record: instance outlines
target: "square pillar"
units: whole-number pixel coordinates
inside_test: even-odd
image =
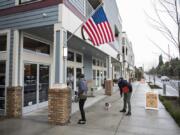
[[[107,76],[109,80],[112,80],[112,66],[111,57],[110,55],[107,59],[107,69],[108,67],[107,72]]]
[[[8,118],[20,118],[22,115],[22,87],[16,86],[18,87],[8,87],[7,90],[7,109],[6,113]]]
[[[21,50],[20,35],[20,31],[17,29],[13,29],[15,30],[11,30],[11,39],[13,39],[11,42],[9,50],[9,55],[8,59],[9,67],[9,77],[8,75],[9,83],[7,88],[6,101],[6,114],[8,118],[20,118],[22,115],[22,88],[20,85],[20,79],[21,77],[20,72],[21,54],[22,56]]]
[[[112,94],[113,88],[113,84],[112,80],[105,80],[105,95],[111,96]]]
[[[68,123],[70,119],[71,109],[71,91],[69,87],[68,88],[66,83],[67,57],[67,34],[66,30],[63,29],[60,23],[54,25],[54,39],[53,58],[53,66],[51,69],[51,75],[52,73],[51,79],[51,83],[50,88],[48,94],[48,119],[49,123],[59,125],[64,125]],[[66,53],[65,51],[66,49]]]
[[[64,125],[68,124],[70,120],[71,110],[71,92],[70,88],[65,85],[60,85],[62,86],[57,86],[54,88],[49,89],[48,98],[48,119],[49,123],[57,125]]]

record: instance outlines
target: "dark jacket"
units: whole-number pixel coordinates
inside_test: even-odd
[[[120,91],[121,96],[122,94],[122,88],[126,86],[128,87],[130,93],[131,91],[132,93],[132,85],[128,82],[127,81],[127,80],[120,79],[118,83],[118,84]]]

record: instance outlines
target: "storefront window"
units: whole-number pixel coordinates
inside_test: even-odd
[[[82,72],[81,68],[77,68],[76,71],[76,78],[80,78],[80,76],[82,73]]]
[[[27,37],[24,37],[24,44],[23,42],[24,46],[24,50],[25,49],[39,53],[50,54],[50,45],[46,44],[36,40],[31,39]]]
[[[7,43],[7,35],[0,35],[0,51],[6,51]]]
[[[93,64],[95,67],[96,63],[96,60],[94,58],[93,60]]]
[[[68,51],[68,60],[70,61],[74,61],[74,53],[70,51]]]
[[[104,67],[106,67],[106,62],[104,62]]]
[[[76,62],[82,63],[82,55],[78,54],[76,54]]]

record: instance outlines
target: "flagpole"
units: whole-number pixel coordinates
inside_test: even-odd
[[[87,17],[83,23],[78,26],[75,30],[69,37],[67,40],[67,42],[71,39],[78,30],[80,28],[81,28],[84,23],[97,11],[103,4],[103,2],[99,5],[98,6],[88,17]]]

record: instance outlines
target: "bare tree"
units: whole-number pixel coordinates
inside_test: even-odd
[[[179,54],[179,60],[180,58],[180,4],[180,0],[152,0],[152,2],[156,17],[151,17],[151,16],[147,14],[150,19],[152,27],[160,32],[171,44],[172,45],[174,45],[177,50]]]

